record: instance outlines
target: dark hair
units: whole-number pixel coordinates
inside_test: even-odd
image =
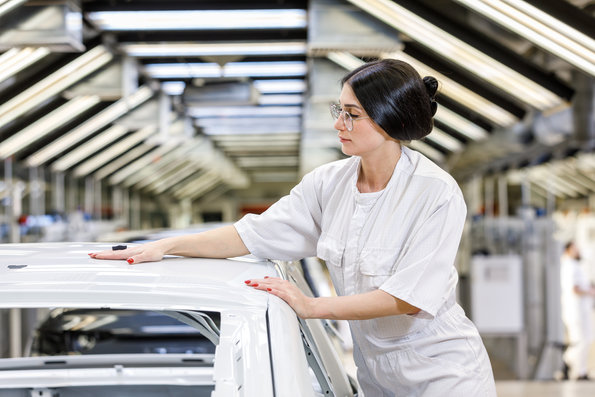
[[[429,76],[422,78],[412,66],[405,62],[393,59],[385,59],[365,64],[350,72],[341,79],[342,84],[349,84],[358,100],[370,118],[384,130],[391,137],[401,141],[405,141],[421,139],[430,133],[433,127],[433,116],[436,112],[437,108],[435,97],[439,82],[433,77]]]

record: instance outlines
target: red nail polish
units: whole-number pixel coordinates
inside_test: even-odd
[[[269,292],[273,290],[271,288],[267,288],[267,292],[268,290]]]
[[[250,286],[255,287],[256,287],[260,284],[257,283],[255,283]]]
[[[248,280],[243,281],[247,284],[251,284],[249,283],[252,281]]]
[[[270,276],[265,276],[264,279],[268,279],[269,277]]]
[[[128,258],[127,261],[130,265],[131,264],[135,261],[131,258]]]

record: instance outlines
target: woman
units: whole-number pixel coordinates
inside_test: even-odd
[[[129,263],[159,260],[166,254],[212,257],[228,257],[251,253],[260,257],[286,260],[314,256],[325,259],[339,297],[308,298],[287,281],[271,278],[245,281],[249,285],[284,299],[302,318],[349,319],[358,379],[366,396],[496,396],[495,387],[488,357],[476,329],[455,301],[456,271],[453,265],[465,220],[466,208],[460,189],[452,177],[419,153],[402,146],[400,142],[422,138],[431,132],[436,106],[435,98],[438,82],[432,77],[422,78],[408,63],[387,59],[366,64],[343,77],[340,103],[330,107],[344,154],[352,157],[322,166],[307,174],[295,188],[261,215],[247,215],[234,225],[195,235],[166,239],[123,251],[97,253],[90,256],[102,259],[128,259]]]

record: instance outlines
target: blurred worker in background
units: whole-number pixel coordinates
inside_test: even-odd
[[[595,288],[590,281],[586,271],[582,267],[580,253],[575,243],[571,241],[566,244],[564,252],[561,258],[561,283],[562,317],[566,329],[569,345],[564,354],[564,361],[570,372],[570,377],[582,380],[588,380],[588,358],[590,346],[593,341],[592,319],[593,301],[595,294]]]

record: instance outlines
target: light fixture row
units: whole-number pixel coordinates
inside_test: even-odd
[[[492,20],[507,29],[519,35],[545,50],[561,58],[592,76],[595,76],[595,40],[526,2],[519,0],[455,0],[468,8]]]
[[[561,98],[536,82],[491,57],[398,4],[390,0],[348,0],[355,5],[407,35],[417,42],[430,49],[437,54],[472,74],[491,84],[504,92],[529,106],[542,110],[550,109],[564,103]]]

